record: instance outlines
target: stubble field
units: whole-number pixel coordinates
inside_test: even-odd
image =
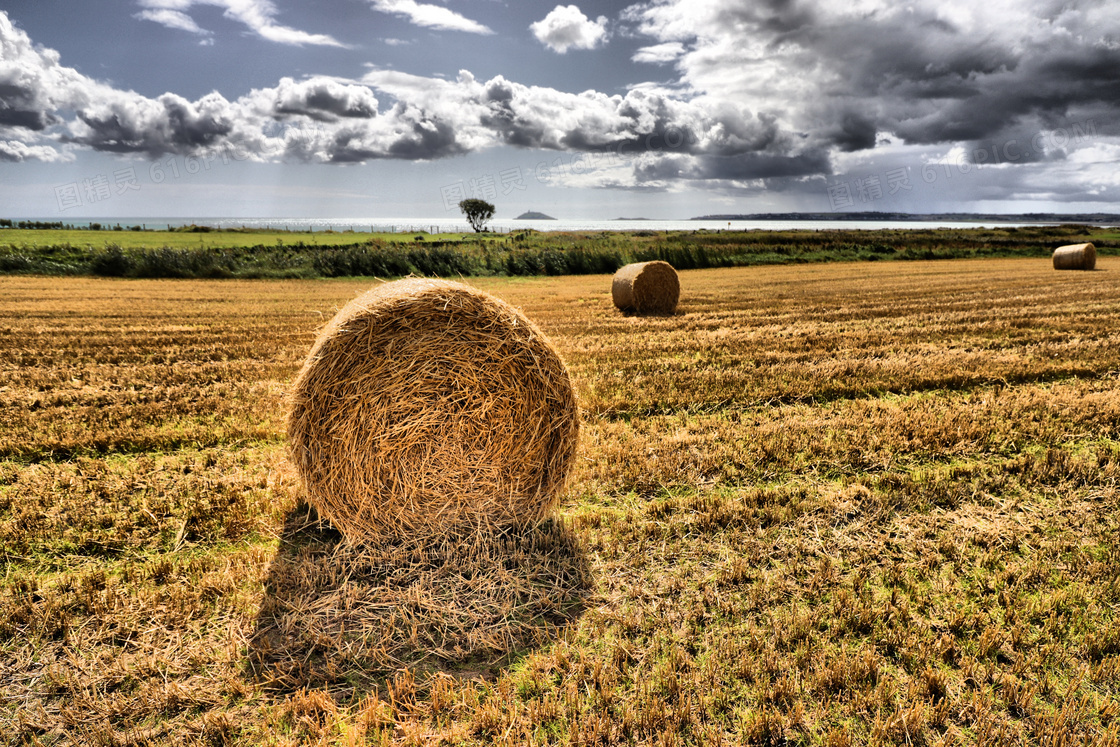
[[[682,272],[682,305],[674,318],[627,318],[610,307],[608,276],[469,281],[521,307],[551,336],[569,363],[584,413],[579,460],[558,520],[499,536],[451,540],[437,546],[347,546],[303,504],[284,456],[284,393],[322,322],[373,281],[168,281],[0,277],[0,744],[705,744],[1119,744],[1120,734],[1120,261],[1105,257],[1093,273],[1056,273],[1041,259],[811,265]]]

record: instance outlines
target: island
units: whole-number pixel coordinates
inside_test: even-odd
[[[553,217],[539,212],[532,211],[528,211],[516,217],[516,220],[557,220]]]

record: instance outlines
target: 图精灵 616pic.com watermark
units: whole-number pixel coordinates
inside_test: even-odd
[[[165,156],[146,164],[122,166],[109,172],[98,173],[52,187],[59,212],[96,205],[141,189],[146,185],[160,185],[192,177],[235,162],[244,162],[252,160],[254,152],[244,144],[226,143],[215,149],[188,155],[174,154]],[[302,140],[313,142],[322,135],[322,129],[305,124],[284,126],[274,140],[289,143]]]
[[[512,165],[506,168],[446,184],[440,188],[443,203],[446,211],[455,210],[463,199],[474,198],[492,201],[500,195],[507,196],[515,192],[525,190],[530,182],[548,186],[564,176],[578,176],[630,164],[634,157],[646,153],[671,152],[685,152],[698,141],[694,134],[684,128],[670,127],[662,131],[612,144],[601,149],[564,153],[550,159],[524,165]]]
[[[211,170],[216,165],[227,165],[234,161],[248,161],[248,152],[230,147],[219,151],[197,156],[172,156],[150,163],[147,167],[132,165],[106,173],[98,173],[91,176],[55,186],[54,192],[59,212],[102,203],[134,191],[140,191],[145,184],[162,184],[170,180],[177,180]]]
[[[1065,127],[1039,132],[1029,138],[1011,138],[1004,141],[971,149],[962,149],[951,157],[947,156],[923,163],[920,168],[920,183],[928,185],[977,172],[984,168],[1002,164],[1016,164],[1035,160],[1043,155],[1094,139],[1097,135],[1095,120],[1090,119]],[[911,192],[917,182],[912,179],[912,167],[904,166],[877,173],[873,173],[832,183],[826,187],[831,210],[837,211],[876,201],[903,192]]]

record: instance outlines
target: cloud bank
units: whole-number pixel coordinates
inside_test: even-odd
[[[584,185],[631,189],[673,189],[682,184],[720,190],[785,189],[802,182],[816,189],[846,173],[873,173],[909,169],[915,180],[923,167],[940,158],[988,168],[987,186],[1010,198],[1118,201],[1120,193],[1114,166],[1120,145],[1120,19],[1105,2],[992,1],[981,6],[919,0],[904,6],[872,0],[844,6],[801,0],[765,0],[747,5],[736,0],[657,0],[631,6],[616,19],[621,34],[644,41],[632,59],[673,71],[674,79],[664,84],[637,83],[625,94],[573,93],[519,83],[499,74],[484,81],[463,70],[454,81],[377,69],[356,80],[311,76],[251,91],[231,101],[215,92],[192,102],[171,92],[155,98],[113,88],[63,65],[57,52],[38,47],[0,11],[0,160],[61,160],[82,149],[155,157],[166,153],[201,154],[234,147],[251,159],[351,163],[383,159],[436,160],[499,146],[610,154],[578,179]],[[272,4],[254,0],[142,0],[146,19],[204,35],[186,12],[199,1],[220,6],[266,38],[300,44],[301,32],[275,24]],[[591,20],[573,5],[557,7],[531,29],[553,51],[593,48],[606,40],[608,19]],[[441,7],[404,0],[371,0],[374,7],[425,26],[483,33],[490,30]],[[1051,138],[1030,147],[1041,132],[1086,135]]]

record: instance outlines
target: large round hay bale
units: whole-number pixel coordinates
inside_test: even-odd
[[[676,271],[669,263],[662,261],[652,261],[625,265],[615,273],[612,283],[612,298],[616,307],[624,311],[653,314],[671,314],[675,311],[679,298],[679,281]]]
[[[546,336],[521,312],[498,298],[459,283],[424,279],[406,279],[381,285],[348,303],[321,332],[295,382],[288,422],[289,451],[310,503],[352,542],[416,538],[527,523],[542,518],[555,507],[574,457],[578,434],[577,404],[565,364]]]
[[[1094,270],[1097,255],[1093,243],[1085,243],[1073,245],[1061,246],[1054,250],[1053,257],[1053,263],[1054,269]]]

